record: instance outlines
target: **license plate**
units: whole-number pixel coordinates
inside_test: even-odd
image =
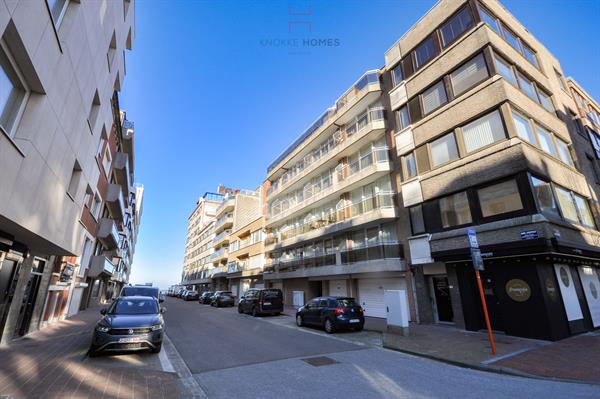
[[[264,302],[264,305],[271,305],[271,302]]]
[[[126,338],[121,338],[119,339],[119,343],[136,343],[141,341],[142,340],[138,337],[130,337]]]
[[[358,319],[350,319],[349,322],[352,323],[358,323],[361,321]]]

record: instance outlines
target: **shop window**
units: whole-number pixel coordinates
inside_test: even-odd
[[[480,189],[477,192],[483,217],[488,217],[520,210],[523,206],[517,185],[515,180],[509,180],[504,182]]]
[[[451,82],[454,95],[457,96],[461,94],[477,84],[487,78],[488,74],[483,54],[479,54],[462,66],[450,74]]]
[[[518,113],[513,111],[512,114],[513,120],[518,136],[522,139],[534,145],[537,145],[534,133],[533,132],[529,120],[523,116]]]
[[[501,140],[506,137],[500,115],[498,111],[493,111],[493,112],[482,117],[470,123],[462,128],[462,132],[465,144],[465,148],[468,153],[476,150],[493,143]]]
[[[436,140],[431,143],[431,153],[432,163],[434,167],[447,163],[458,158],[458,152],[455,139],[454,133],[450,133]]]
[[[439,201],[442,222],[442,226],[445,228],[467,224],[472,222],[472,220],[468,200],[466,192],[461,192],[450,196],[442,198]]]
[[[471,26],[473,22],[471,15],[469,11],[468,7],[463,7],[460,11],[455,14],[450,20],[443,25],[440,30],[443,43],[444,47],[449,45],[451,43]]]
[[[534,195],[537,203],[538,208],[541,213],[554,216],[559,217],[558,207],[556,202],[552,188],[550,183],[539,179],[534,177],[531,177],[532,186]]]
[[[438,108],[447,102],[447,97],[445,89],[444,82],[440,81],[432,87],[425,91],[422,95],[423,109],[423,113],[426,115]]]

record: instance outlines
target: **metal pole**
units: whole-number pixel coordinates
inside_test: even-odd
[[[479,290],[481,300],[484,313],[484,316],[488,333],[491,349],[492,356],[496,354],[496,350],[492,331],[489,316],[485,298],[479,270],[475,270],[477,282]]]

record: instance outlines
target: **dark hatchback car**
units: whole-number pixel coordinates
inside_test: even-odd
[[[234,306],[234,297],[232,292],[230,291],[216,291],[211,300],[211,306],[221,307],[224,306]]]
[[[238,313],[250,313],[255,316],[266,314],[278,314],[283,312],[283,295],[281,289],[266,288],[268,289],[249,289],[240,300],[238,306]]]
[[[185,301],[198,300],[199,298],[199,293],[195,291],[187,291],[183,297],[182,297]]]
[[[153,297],[160,302],[164,302],[164,296],[160,295],[159,287],[141,286],[124,286],[121,290],[120,297],[139,296],[146,296]]]
[[[204,304],[211,304],[212,300],[212,296],[214,295],[214,292],[210,291],[206,291],[201,294],[199,298],[199,303]]]
[[[140,296],[118,297],[109,307],[101,310],[103,316],[95,327],[89,352],[89,356],[94,356],[103,351],[124,351],[148,349],[154,353],[160,352],[162,344],[164,329],[164,322],[162,314],[166,309],[159,307],[158,301],[153,297]]]
[[[357,331],[362,331],[364,324],[364,316],[362,307],[358,304],[354,298],[346,297],[341,297],[330,296],[315,298],[311,300],[298,310],[296,314],[296,324],[299,326],[310,325],[323,327],[327,333],[333,333],[338,330],[345,329],[351,329]]]

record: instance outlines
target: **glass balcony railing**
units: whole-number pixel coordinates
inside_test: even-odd
[[[210,255],[210,259],[213,261],[218,260],[222,258],[227,257],[228,253],[227,249],[226,248],[222,248],[214,252]]]
[[[214,229],[216,229],[227,223],[232,223],[233,221],[233,214],[229,213],[227,214],[226,214],[217,220],[214,226]]]
[[[217,234],[213,239],[213,243],[216,243],[221,241],[222,239],[231,234],[232,229],[227,229]]]
[[[315,215],[307,220],[302,224],[294,225],[280,230],[276,233],[271,233],[269,238],[271,242],[275,243],[331,225],[345,221],[359,216],[364,215],[376,210],[394,207],[394,192],[381,192],[355,203],[351,203],[326,214]]]

